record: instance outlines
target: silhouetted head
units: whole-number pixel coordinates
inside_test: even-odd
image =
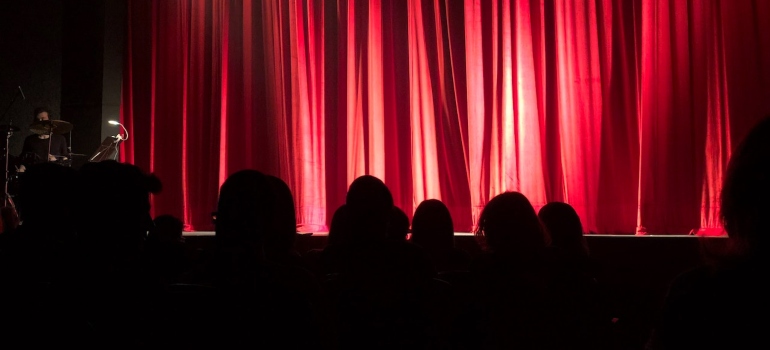
[[[162,215],[154,218],[154,228],[150,232],[148,236],[148,241],[151,241],[161,243],[177,243],[183,241],[184,222],[172,215]]]
[[[297,225],[294,200],[289,186],[282,180],[274,176],[268,175],[267,179],[274,193],[275,202],[271,228],[270,228],[266,242],[266,250],[278,254],[286,254],[292,250],[297,234]]]
[[[21,215],[21,219],[28,225],[52,226],[63,229],[71,225],[71,218],[73,207],[71,202],[75,194],[74,189],[77,172],[71,168],[52,163],[42,163],[30,166],[24,174],[20,177],[18,198],[16,203]]]
[[[332,218],[328,235],[328,245],[349,243],[350,239],[349,237],[350,233],[346,204],[343,204],[335,211]]]
[[[583,233],[582,225],[579,217],[573,207],[566,203],[558,202],[551,202],[541,208],[538,215],[542,223],[545,227],[551,239],[551,246],[557,247],[566,251],[582,255],[588,255],[588,248]]]
[[[393,200],[391,193],[385,184],[379,179],[373,176],[365,175],[358,178],[352,182],[349,188],[346,199],[346,204],[349,221],[352,234],[351,238],[356,241],[363,241],[382,240],[387,238],[387,225],[392,214]]]
[[[395,241],[406,241],[407,236],[409,232],[409,219],[405,212],[399,208],[395,206],[393,206],[392,212],[388,227],[388,238]]]
[[[217,242],[228,246],[251,245],[252,247],[264,244],[266,232],[273,226],[273,219],[276,211],[275,204],[275,195],[270,182],[263,173],[253,170],[241,170],[229,176],[220,188],[215,225]]]
[[[115,248],[130,249],[142,244],[146,238],[147,233],[153,226],[150,210],[150,194],[161,192],[161,183],[156,176],[146,174],[136,166],[109,160],[84,164],[79,171],[78,179],[74,220],[79,225],[78,234],[87,244],[108,244]]]
[[[440,201],[435,199],[429,199],[420,203],[415,212],[412,223],[412,235],[410,241],[428,250],[448,250],[454,248],[454,233],[453,222],[449,211],[445,205]]]
[[[770,210],[770,116],[756,125],[743,140],[732,155],[724,179],[721,195],[721,215],[725,229],[730,237],[738,242],[744,252],[753,255],[766,251],[768,247],[768,217]]]
[[[536,252],[546,247],[548,243],[548,237],[534,209],[527,198],[519,192],[505,192],[495,197],[487,203],[480,215],[476,235],[484,238],[487,248],[495,252]]]

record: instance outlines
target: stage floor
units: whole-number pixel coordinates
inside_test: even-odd
[[[591,256],[595,263],[596,277],[604,286],[606,294],[611,296],[611,302],[618,311],[615,316],[624,329],[641,329],[641,333],[628,336],[640,338],[640,344],[647,340],[648,332],[657,320],[658,314],[671,281],[683,272],[702,265],[704,261],[704,247],[718,248],[728,241],[720,239],[708,239],[705,245],[698,235],[607,235],[587,234],[586,238]],[[185,246],[192,252],[190,256],[207,256],[201,252],[214,251],[216,243],[213,231],[185,232]],[[327,244],[328,232],[315,232],[311,235],[306,233],[298,236],[295,245],[296,252],[303,254],[324,249]],[[474,257],[483,251],[476,238],[469,232],[456,232],[455,246]]]
[[[590,234],[584,236],[589,237],[604,238],[615,237],[636,237],[643,238],[656,237],[679,238],[684,237],[697,238],[697,235],[656,235],[652,234],[646,235],[624,234],[625,235],[602,234]],[[187,231],[182,234],[187,237],[201,237],[214,236],[216,232],[212,231]],[[328,232],[300,232],[300,236],[311,236],[313,237],[320,236],[324,237],[328,235]],[[455,232],[455,237],[467,237],[474,236],[474,234],[470,232]],[[713,238],[725,238],[725,236],[719,236]]]

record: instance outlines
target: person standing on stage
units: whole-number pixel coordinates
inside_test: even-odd
[[[25,138],[21,156],[23,160],[26,156],[35,158],[30,163],[34,164],[57,160],[57,158],[65,160],[68,154],[66,138],[62,135],[58,134],[54,134],[50,135],[46,134],[41,135],[33,134]],[[34,110],[34,117],[33,124],[38,122],[50,120],[49,110],[41,107]],[[49,151],[49,136],[50,138],[50,154]]]

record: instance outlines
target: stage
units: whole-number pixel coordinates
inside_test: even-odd
[[[718,251],[726,240],[722,237],[701,237],[690,235],[586,235],[590,253],[597,266],[597,278],[606,289],[606,294],[614,308],[618,310],[616,326],[628,341],[636,345],[644,343],[649,335],[649,330],[656,321],[669,284],[679,274],[702,264],[705,252],[701,244],[704,239],[711,251]],[[185,241],[192,254],[213,248],[214,233],[210,231],[185,232]],[[310,234],[306,233],[298,236],[295,246],[298,253],[302,254],[313,249],[322,249],[326,246],[327,234],[323,232]],[[457,232],[455,238],[456,247],[464,250],[473,256],[481,251],[473,235],[466,232]]]
[[[723,237],[700,237],[692,235],[585,235],[590,254],[600,268],[605,279],[618,282],[638,290],[647,290],[660,298],[668,283],[678,274],[701,264],[704,260],[706,252],[702,247],[705,241],[711,254],[718,254],[727,239]],[[324,249],[327,243],[327,235],[324,231],[317,233],[302,233],[297,236],[295,249],[300,255],[312,250]],[[191,250],[213,250],[214,231],[194,231],[184,233],[185,241]],[[473,256],[479,254],[481,249],[472,233],[457,232],[455,236],[455,246]]]
[[[701,240],[708,240],[709,247],[718,249],[727,237],[723,236],[704,237],[692,235],[607,235],[589,234],[584,236],[588,243],[590,252],[594,259],[607,261],[628,260],[630,264],[637,260],[652,261],[656,264],[668,265],[673,270],[681,270],[689,266],[696,266],[701,261],[701,251],[700,244]],[[294,248],[301,254],[313,249],[322,249],[327,245],[328,232],[299,232]],[[473,255],[481,251],[476,238],[469,232],[455,232],[455,244],[457,248],[464,250]],[[214,241],[215,231],[190,231],[183,234],[186,242],[202,248],[207,247]]]
[[[723,236],[711,237],[701,237],[693,235],[585,235],[591,256],[597,263],[613,270],[630,272],[638,269],[639,273],[647,274],[661,281],[668,281],[679,273],[700,264],[703,260],[702,242],[706,242],[713,253],[717,255],[727,238]],[[316,233],[301,233],[296,237],[295,250],[302,255],[309,250],[323,249],[327,243],[327,232],[318,232]],[[193,231],[184,233],[186,244],[190,245],[196,249],[213,249],[214,231]],[[473,256],[481,252],[481,248],[472,233],[466,232],[455,232],[455,246],[467,252]],[[660,276],[654,275],[653,270],[660,272]]]

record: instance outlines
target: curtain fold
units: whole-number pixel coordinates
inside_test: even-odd
[[[556,28],[555,37],[557,48],[556,52],[558,104],[558,124],[561,148],[560,152],[563,177],[563,195],[564,201],[571,204],[583,219],[583,224],[590,228],[595,228],[599,209],[597,203],[600,157],[599,151],[602,140],[601,121],[605,116],[603,108],[604,101],[602,87],[606,86],[602,66],[612,63],[605,46],[612,42],[599,36],[604,23],[613,23],[606,19],[598,20],[598,14],[607,13],[603,2],[576,2],[564,0],[555,2],[554,7]]]
[[[567,201],[578,211],[587,232],[672,234],[719,227],[719,188],[731,150],[755,122],[770,112],[770,17],[770,3],[760,0],[519,0],[462,0],[376,1],[330,0],[129,0],[121,118],[133,137],[123,145],[122,159],[157,174],[164,183],[164,192],[153,197],[153,213],[179,216],[194,230],[211,230],[210,213],[215,207],[218,187],[230,173],[249,167],[282,178],[293,191],[300,231],[323,231],[345,195],[349,182],[362,174],[381,177],[394,194],[394,202],[409,215],[422,200],[435,198],[447,203],[458,231],[471,231],[486,201],[504,191],[521,191],[538,208],[551,201]]]

